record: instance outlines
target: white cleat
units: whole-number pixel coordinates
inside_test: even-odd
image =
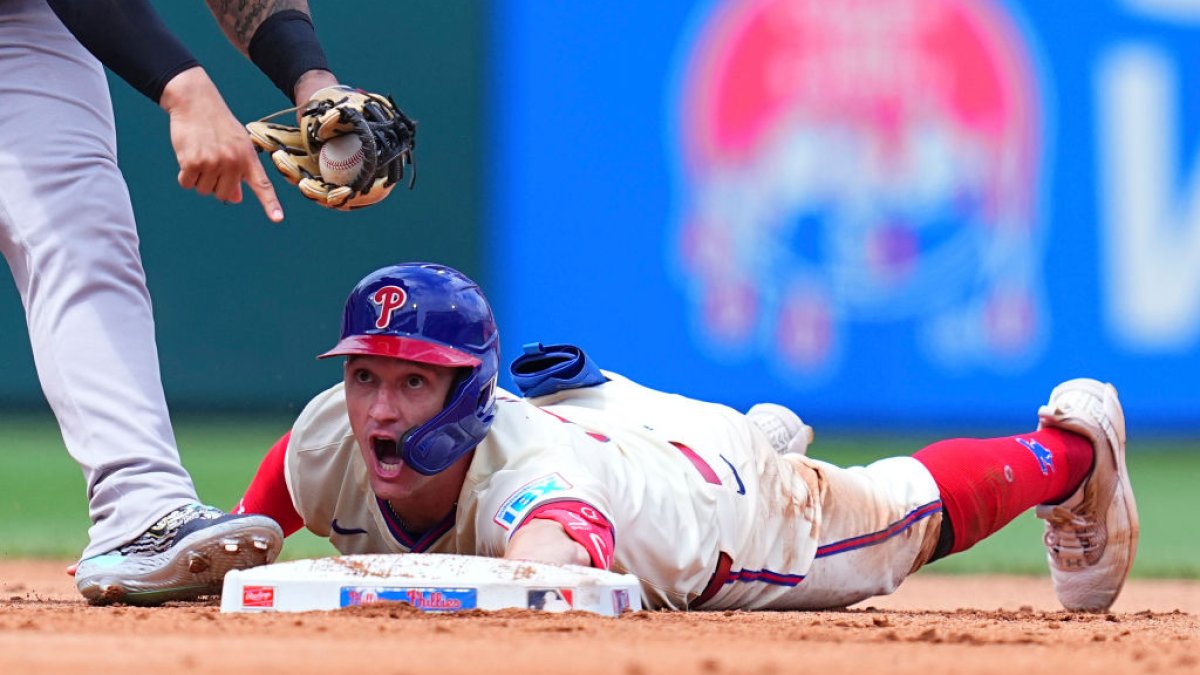
[[[803,423],[798,415],[787,407],[772,403],[758,403],[746,413],[747,418],[764,433],[777,453],[805,455],[814,437],[813,428]]]
[[[1039,409],[1039,428],[1052,427],[1074,432],[1090,440],[1095,450],[1094,468],[1077,491],[1059,505],[1038,505],[1036,515],[1046,521],[1044,540],[1056,594],[1065,608],[1074,611],[1105,611],[1114,603],[1128,575],[1135,556],[1139,529],[1137,510],[1126,465],[1126,436],[1124,415],[1113,385],[1089,379],[1076,379],[1062,383],[1053,390],[1048,404]]]

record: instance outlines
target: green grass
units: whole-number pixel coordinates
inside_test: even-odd
[[[86,543],[88,526],[83,479],[66,452],[52,420],[46,416],[0,418],[0,557],[36,557],[66,559],[76,556]],[[1200,441],[1134,441],[1129,458],[1141,516],[1142,536],[1133,576],[1200,578],[1200,521],[1196,517],[1200,502],[1195,495],[1200,484]],[[238,500],[267,448],[288,428],[288,419],[178,419],[176,429],[184,464],[194,477],[200,496],[209,503],[228,509]],[[946,573],[983,573],[1046,574],[1040,521],[1027,512],[1000,532],[965,553],[935,563],[930,570]],[[934,438],[820,437],[811,454],[839,465],[861,464],[882,457],[908,454]],[[303,531],[287,539],[283,558],[322,556],[335,553],[328,543]]]
[[[67,453],[52,418],[48,416],[0,417],[0,557],[29,557],[69,559],[78,556],[87,542],[88,519],[83,476]],[[176,433],[184,466],[189,470],[202,500],[227,510],[237,503],[267,449],[289,428],[290,419],[205,418],[176,420]],[[303,530],[287,539],[281,559],[330,555],[336,552],[327,542]]]

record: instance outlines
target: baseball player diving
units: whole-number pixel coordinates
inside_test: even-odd
[[[344,380],[315,397],[266,456],[236,511],[269,515],[289,534],[304,526],[346,553],[459,553],[586,565],[637,575],[646,607],[678,609],[811,609],[840,607],[893,591],[909,575],[930,561],[968,549],[1031,507],[1046,523],[1045,542],[1056,595],[1067,610],[1103,611],[1114,603],[1134,559],[1138,532],[1137,513],[1125,462],[1125,420],[1113,386],[1080,378],[1058,385],[1037,413],[1037,429],[1006,438],[948,440],[864,467],[840,468],[804,455],[808,429],[787,409],[767,403],[744,414],[727,407],[650,389],[597,367],[576,347],[532,345],[510,367],[522,397],[496,387],[499,358],[497,327],[479,285],[455,270],[435,264],[411,263],[380,268],[358,283],[345,304],[341,340],[321,357],[344,357]]]

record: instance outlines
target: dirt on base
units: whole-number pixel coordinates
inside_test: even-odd
[[[368,673],[590,674],[721,673],[993,673],[1011,675],[1090,673],[1200,673],[1200,581],[1130,581],[1110,614],[1084,614],[1059,611],[1048,578],[915,576],[897,593],[838,612],[638,612],[614,619],[579,613],[547,614],[526,610],[434,615],[391,606],[296,614],[220,614],[215,601],[151,608],[86,606],[60,563],[0,560],[0,674],[117,672],[160,675],[189,673],[286,675],[360,671]]]

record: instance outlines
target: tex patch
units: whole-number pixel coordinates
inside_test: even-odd
[[[521,521],[522,517],[536,501],[545,496],[553,493],[568,490],[574,486],[558,473],[552,473],[536,479],[526,484],[517,490],[504,501],[494,517],[494,521],[507,531]]]

